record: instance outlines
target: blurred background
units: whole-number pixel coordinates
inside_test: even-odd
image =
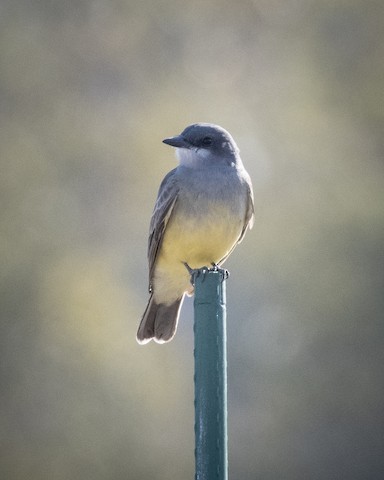
[[[178,335],[171,344],[138,346],[134,337],[147,300],[146,244],[149,221],[160,181],[176,164],[173,150],[161,143],[162,138],[180,133],[188,124],[200,121],[217,123],[232,132],[254,184],[256,208],[255,226],[225,265],[232,273],[227,285],[228,318],[229,472],[232,479],[250,480],[343,479],[384,479],[383,359],[384,115],[384,8],[381,0],[241,0],[230,2],[210,1],[140,0],[25,1],[3,0],[0,6],[0,191],[1,199],[0,470],[0,477],[9,480],[55,480],[192,479],[194,475],[192,300],[184,303]]]

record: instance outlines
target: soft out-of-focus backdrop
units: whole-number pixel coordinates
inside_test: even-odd
[[[188,124],[198,121],[216,122],[233,133],[255,186],[256,225],[226,264],[232,274],[228,283],[229,419],[230,478],[243,480],[378,479],[384,478],[383,435],[383,257],[384,203],[383,184],[384,48],[383,5],[381,1],[256,0],[179,2],[174,0],[3,1],[0,8],[1,316],[0,477],[9,480],[66,480],[185,479],[194,477],[192,325],[192,301],[184,305],[179,333],[170,345],[138,347],[134,335],[147,299],[146,241],[149,220],[160,180],[176,163],[172,149],[160,143],[163,137],[179,133]]]

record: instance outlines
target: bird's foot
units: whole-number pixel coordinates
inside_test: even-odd
[[[184,265],[188,272],[190,276],[190,281],[193,287],[195,284],[195,279],[202,273],[202,269],[194,269],[189,266],[187,262],[183,262]]]
[[[186,262],[183,262],[183,263],[189,274],[191,278],[190,280],[192,285],[194,286],[195,284],[195,280],[198,276],[203,275],[205,275],[207,271],[212,271],[219,272],[222,274],[223,280],[226,280],[229,276],[229,271],[225,269],[222,269],[220,266],[213,262],[211,263],[211,267],[203,267],[196,269],[191,268]]]
[[[223,276],[223,280],[224,280],[228,279],[230,274],[228,270],[226,269],[221,268],[220,266],[213,262],[211,264],[212,267],[208,270],[213,271],[219,271]]]

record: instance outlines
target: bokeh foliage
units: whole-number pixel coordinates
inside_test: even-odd
[[[193,478],[193,442],[192,303],[186,302],[178,335],[170,345],[138,347],[133,337],[147,298],[146,240],[148,224],[160,179],[176,164],[171,150],[160,142],[195,121],[212,121],[229,129],[237,141],[254,184],[256,203],[256,226],[226,264],[232,273],[228,285],[229,420],[230,476],[235,479],[382,479],[384,474],[383,445],[383,223],[384,9],[381,1],[256,0],[179,2],[172,0],[3,1],[0,7],[0,71],[1,318],[0,477],[9,480],[96,480]]]

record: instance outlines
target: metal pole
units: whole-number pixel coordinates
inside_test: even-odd
[[[197,271],[194,276],[195,294],[194,302],[195,388],[195,444],[196,480],[228,480],[227,432],[227,370],[226,347],[226,302],[225,281],[228,276],[228,271],[218,268],[209,269],[204,268]]]

